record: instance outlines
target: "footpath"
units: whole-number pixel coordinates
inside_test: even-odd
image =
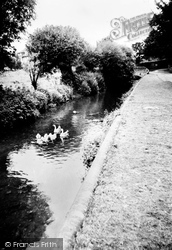
[[[73,249],[116,250],[127,250],[146,249],[144,250],[172,249],[172,74],[160,70],[152,72],[141,79],[132,93],[122,111],[120,125],[109,150],[100,175],[99,180],[82,227],[77,233]]]

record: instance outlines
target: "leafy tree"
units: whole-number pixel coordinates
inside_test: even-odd
[[[1,63],[0,67],[3,68],[5,63],[8,59],[7,58],[14,52],[14,48],[10,44],[15,40],[20,38],[20,33],[25,31],[28,24],[29,26],[31,19],[34,19],[35,15],[34,8],[36,4],[36,0],[1,0],[0,3],[0,58]]]
[[[79,63],[79,67],[77,69],[80,67],[82,67],[85,69],[83,70],[94,72],[97,70],[100,65],[100,56],[97,50],[91,47],[88,47],[81,59],[78,63]]]
[[[101,56],[100,63],[100,68],[106,84],[107,88],[112,89],[117,94],[121,93],[127,90],[131,87],[132,79],[133,79],[134,65],[134,60],[133,56],[132,51],[131,49],[114,43],[115,42],[107,41],[103,41],[103,42],[99,44],[97,49]]]
[[[75,65],[85,52],[88,46],[86,42],[81,38],[79,33],[76,29],[69,26],[58,26],[48,25],[40,29],[38,29],[30,36],[26,47],[29,52],[40,53],[38,58],[43,68],[43,72],[50,72],[52,68],[57,67],[61,70],[62,74],[62,81],[68,80],[69,85],[71,80],[72,82],[73,75],[71,67]]]
[[[139,64],[143,58],[144,56],[144,42],[138,42],[134,44],[132,44],[132,48],[134,51],[135,52],[136,64]]]
[[[151,21],[150,20],[150,25],[152,29],[148,37],[145,41],[144,53],[146,57],[160,58],[164,58],[168,59],[172,58],[172,38],[171,34],[172,24],[172,14],[171,16],[172,10],[172,0],[171,0],[167,3],[161,0],[161,1],[157,3],[157,7],[159,11],[159,13],[154,15]]]

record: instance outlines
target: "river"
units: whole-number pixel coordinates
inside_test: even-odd
[[[114,109],[116,104],[116,99],[108,94],[102,94],[95,97],[88,97],[66,103],[44,115],[34,123],[22,129],[15,131],[7,131],[7,134],[0,140],[0,239],[0,243],[7,241],[22,241],[23,239],[32,238],[38,240],[42,237],[46,237],[55,238],[64,222],[65,217],[71,206],[83,180],[85,173],[82,156],[82,149],[83,139],[87,132],[95,126],[104,116],[104,110],[110,111]],[[69,137],[64,140],[63,144],[59,137],[53,142],[43,145],[37,145],[35,138],[37,133],[43,134],[53,132],[53,124],[60,125],[65,130],[69,130]]]

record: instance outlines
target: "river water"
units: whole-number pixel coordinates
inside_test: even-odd
[[[33,238],[38,240],[42,237],[46,237],[55,238],[63,223],[66,215],[69,210],[80,187],[85,173],[85,167],[83,166],[82,151],[83,138],[104,116],[104,110],[112,111],[115,107],[116,103],[116,99],[108,94],[102,94],[95,97],[89,97],[71,101],[49,112],[33,124],[14,132],[10,131],[1,139],[0,144],[0,240],[0,244],[4,241],[22,241],[27,238]],[[53,124],[60,125],[65,130],[69,130],[69,137],[62,143],[59,137],[52,143],[41,145],[36,144],[35,137],[37,133],[43,134],[53,132]]]

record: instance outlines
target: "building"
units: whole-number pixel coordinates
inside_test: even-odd
[[[20,61],[21,61],[21,64],[22,66],[28,62],[28,57],[29,59],[28,52],[25,50],[23,50],[19,52],[18,51],[17,56],[18,56]]]

